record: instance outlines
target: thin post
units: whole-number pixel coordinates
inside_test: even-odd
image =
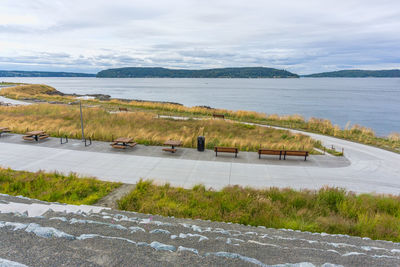
[[[82,137],[82,141],[83,141],[85,140],[84,133],[83,116],[82,113],[82,108],[81,101],[79,102],[80,104],[80,115],[81,123]]]

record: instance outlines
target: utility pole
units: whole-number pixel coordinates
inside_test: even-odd
[[[82,112],[82,108],[81,101],[79,101],[80,105],[80,115],[81,123],[82,137],[82,141],[85,141],[84,132],[83,117]]]

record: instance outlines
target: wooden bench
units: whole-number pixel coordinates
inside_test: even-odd
[[[283,151],[284,155],[284,161],[286,158],[286,156],[304,156],[304,157],[305,162],[308,155],[309,157],[309,152],[307,151]]]
[[[128,112],[128,109],[126,108],[119,107],[119,111],[123,111]]]
[[[126,145],[120,144],[116,142],[114,142],[109,145],[112,146],[114,148],[125,149],[129,147],[133,147],[132,148],[136,146],[138,144],[134,142],[135,143],[127,143]]]
[[[127,147],[127,146],[115,144],[111,144],[112,147],[115,148],[122,149],[126,149]]]
[[[130,147],[134,147],[138,144],[135,142],[131,143],[128,143],[128,146]]]
[[[279,160],[281,160],[281,157],[283,153],[282,152],[284,151],[280,150],[266,149],[261,148],[258,150],[259,158],[260,160],[261,158],[262,153],[264,155],[279,155]]]
[[[216,157],[218,152],[235,153],[235,159],[237,156],[238,152],[238,148],[230,147],[214,147],[214,150],[216,154]]]
[[[12,132],[8,129],[10,128],[3,127],[0,127],[0,138],[3,133],[7,133]]]
[[[35,141],[35,138],[31,136],[23,136],[23,139],[29,141]]]
[[[214,118],[220,118],[224,119],[225,118],[224,114],[215,114],[214,112],[213,117]]]
[[[175,153],[177,150],[178,149],[172,148],[164,148],[161,150],[168,152]]]
[[[38,137],[39,140],[45,139],[49,137],[49,135],[41,135],[39,136]]]

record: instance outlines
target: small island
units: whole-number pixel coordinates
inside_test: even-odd
[[[292,73],[285,70],[281,70],[272,68],[258,67],[226,68],[204,69],[200,70],[178,69],[172,69],[153,67],[128,67],[126,68],[121,68],[109,69],[101,71],[97,74],[96,78],[300,78],[297,74]]]
[[[303,75],[302,77],[321,78],[327,77],[338,78],[342,77],[345,78],[365,78],[370,77],[383,78],[387,78],[400,77],[400,70],[398,69],[394,69],[392,70],[344,70],[328,72],[319,73],[307,75]]]

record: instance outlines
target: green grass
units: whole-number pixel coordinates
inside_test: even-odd
[[[4,85],[2,86],[13,85],[19,85],[23,83],[6,82],[2,81],[1,83],[0,81],[0,86],[1,86]]]
[[[323,151],[332,155],[335,156],[339,157],[340,156],[344,156],[344,153],[341,151],[337,151],[334,149],[328,148],[324,146],[320,143],[316,143],[315,147],[321,150],[322,151]]]
[[[400,242],[400,196],[392,196],[365,194],[357,195],[338,188],[324,188],[317,191],[309,190],[296,191],[292,189],[281,189],[273,188],[261,190],[236,186],[229,186],[220,191],[208,190],[202,185],[195,186],[191,189],[176,188],[169,185],[157,186],[148,181],[140,181],[134,190],[117,202],[120,209],[138,212],[156,214],[186,218],[200,219],[238,223],[256,226],[263,226],[275,228],[286,228],[305,231],[318,232],[325,232],[333,234],[345,234]]]
[[[344,154],[343,152],[334,150],[334,149],[325,148],[325,151],[330,154],[336,156],[343,156]]]
[[[0,168],[0,193],[12,195],[20,195],[31,198],[52,202],[58,202],[72,204],[93,204],[121,185],[120,183],[103,182],[92,178],[79,178],[74,173],[67,176],[56,173],[34,172],[18,171]]]

